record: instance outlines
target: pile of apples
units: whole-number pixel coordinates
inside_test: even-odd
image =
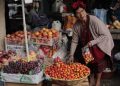
[[[32,32],[27,32],[28,37],[31,36],[33,42],[34,39],[34,42],[41,43],[46,43],[46,44],[50,42],[51,41],[53,41],[50,39],[58,40],[59,36],[59,32],[57,30],[53,29],[44,28],[38,31],[33,32],[31,33]],[[12,34],[7,34],[6,39],[7,43],[10,44],[17,44],[21,45],[25,42],[24,38],[25,40],[24,33],[23,31],[18,31]]]
[[[12,44],[23,44],[24,42],[24,37],[25,39],[24,35],[24,32],[22,31],[18,31],[12,34],[7,34],[6,38],[7,42],[7,43]],[[31,32],[27,32],[27,35],[30,36],[31,34]]]
[[[57,30],[53,29],[44,28],[31,34],[31,38],[33,42],[35,42],[39,44],[40,43],[47,44],[51,44],[53,41],[54,38],[54,41],[57,41],[59,37],[59,32]]]
[[[44,28],[31,34],[32,38],[46,38],[46,39],[58,37],[59,36],[59,32],[57,30],[53,29]]]
[[[17,54],[13,51],[9,50],[8,52],[4,51],[0,51],[0,69],[5,65],[7,65],[9,61],[10,60],[12,60],[10,59],[16,55]]]
[[[90,69],[84,65],[83,65],[79,63],[66,64],[61,61],[59,57],[58,57],[54,60],[54,64],[50,66],[46,67],[45,72],[45,74],[49,76],[54,79],[69,80],[73,80],[85,78],[90,74]]]

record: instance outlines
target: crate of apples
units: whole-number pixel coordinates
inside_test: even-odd
[[[43,28],[43,29],[35,32],[31,34],[31,41],[38,44],[48,45],[52,45],[55,41],[58,41],[59,37],[59,32],[57,30],[53,29],[51,29]]]
[[[22,31],[18,31],[12,34],[7,34],[6,39],[6,43],[9,44],[19,45],[23,45],[25,42],[24,38],[25,38],[24,32]],[[27,32],[27,35],[30,36],[31,34],[31,32]]]
[[[45,75],[49,76],[53,81],[57,82],[57,84],[59,84],[64,83],[61,85],[63,86],[63,84],[66,85],[70,84],[68,85],[74,84],[74,85],[81,81],[85,80],[89,75],[90,73],[90,69],[84,65],[83,65],[79,63],[66,64],[63,62],[58,58],[57,57],[54,61],[54,64],[50,66],[46,67],[45,71]]]

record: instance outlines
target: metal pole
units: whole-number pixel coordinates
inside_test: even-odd
[[[25,38],[25,42],[26,52],[28,60],[29,62],[29,51],[28,46],[27,33],[26,25],[25,16],[25,10],[24,6],[25,8],[24,4],[24,0],[22,0],[22,10],[23,22],[24,30]]]

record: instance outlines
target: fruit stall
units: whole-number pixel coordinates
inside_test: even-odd
[[[73,35],[71,34],[73,25],[74,24],[76,20],[73,14],[68,15],[68,14],[63,15],[63,19],[65,18],[66,22],[65,20],[64,28],[63,30],[59,30],[55,28],[51,28],[43,27],[35,31],[27,31],[26,26],[24,8],[24,0],[22,0],[22,6],[23,24],[24,28],[23,26],[24,31],[17,31],[11,34],[7,34],[5,38],[5,50],[1,50],[0,53],[0,86],[42,86],[42,84],[41,84],[44,80],[52,82],[53,86],[55,85],[68,86],[75,86],[79,85],[79,86],[84,82],[88,84],[87,77],[89,76],[90,72],[89,68],[86,66],[82,64],[78,63],[74,63],[68,64],[66,63],[67,53],[67,46],[68,48],[67,42],[62,34],[63,33],[70,33],[70,37],[71,36]]]
[[[60,32],[56,30],[51,28],[52,29],[42,28],[41,30],[34,32],[27,32],[27,40],[25,40],[24,35],[25,37],[25,33],[22,31],[18,31],[12,34],[7,34],[7,36],[5,38],[5,44],[6,50],[4,51],[0,51],[1,55],[0,55],[2,59],[1,60],[1,66],[2,70],[1,75],[4,81],[6,82],[19,83],[34,84],[38,84],[44,80],[43,73],[44,75],[44,66],[48,65],[48,63],[43,59],[51,59],[51,60],[50,64],[52,62],[53,58],[55,58],[60,55],[61,59],[66,56],[65,49],[65,44],[62,44],[61,39],[60,41],[61,35],[60,37]],[[25,41],[27,41],[28,45],[28,51],[29,53],[27,57],[26,53],[26,49],[27,49],[25,45]]]
[[[8,34],[5,38],[6,51],[2,51],[0,52],[1,64],[1,71],[2,69],[1,75],[3,79],[3,81],[7,82],[6,84],[10,83],[10,82],[15,83],[34,84],[32,85],[36,84],[36,85],[43,81],[44,79],[48,78],[49,81],[52,81],[53,84],[60,84],[61,82],[72,83],[74,82],[74,85],[86,80],[87,76],[89,75],[90,71],[87,67],[81,64],[76,63],[70,64],[69,65],[64,62],[67,50],[66,51],[67,44],[61,41],[61,40],[65,38],[60,39],[61,37],[59,32],[54,29],[50,29],[44,28],[39,31],[33,32],[27,32],[27,37],[29,53],[29,57],[28,58],[25,51],[26,49],[24,44],[25,42],[24,36],[25,36],[24,32],[20,31],[18,31],[12,34]],[[46,77],[42,77],[45,73]],[[65,74],[67,73],[64,71],[68,71],[69,73]],[[70,76],[72,72],[73,74],[74,75]],[[58,73],[58,75],[55,74]],[[75,72],[74,70],[75,68]]]
[[[29,40],[28,35],[29,37],[31,33],[29,32],[27,32],[26,27],[25,19],[24,8],[24,0],[22,0],[22,5],[23,17],[24,31],[18,31],[12,34],[8,34],[5,38],[5,44],[6,50],[0,51],[0,65],[1,73],[0,71],[1,78],[1,82],[2,86],[6,85],[7,82],[14,83],[19,83],[34,84],[38,84],[43,81],[44,77],[43,79],[43,74],[44,70],[43,72],[44,57],[39,54],[35,50],[31,49],[30,50],[30,46],[28,42]]]
[[[36,84],[43,80],[43,73],[42,66],[44,61],[43,58],[41,58],[37,57],[35,53],[33,51],[30,56],[30,61],[28,62],[26,58],[17,57],[16,53],[12,51],[4,52],[6,51],[1,51],[1,69],[2,67],[1,75],[6,82],[10,82],[21,83],[29,83]]]

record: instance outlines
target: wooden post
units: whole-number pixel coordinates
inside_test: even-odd
[[[5,0],[0,0],[0,50],[4,50],[4,39],[6,35],[6,31],[5,22]]]

